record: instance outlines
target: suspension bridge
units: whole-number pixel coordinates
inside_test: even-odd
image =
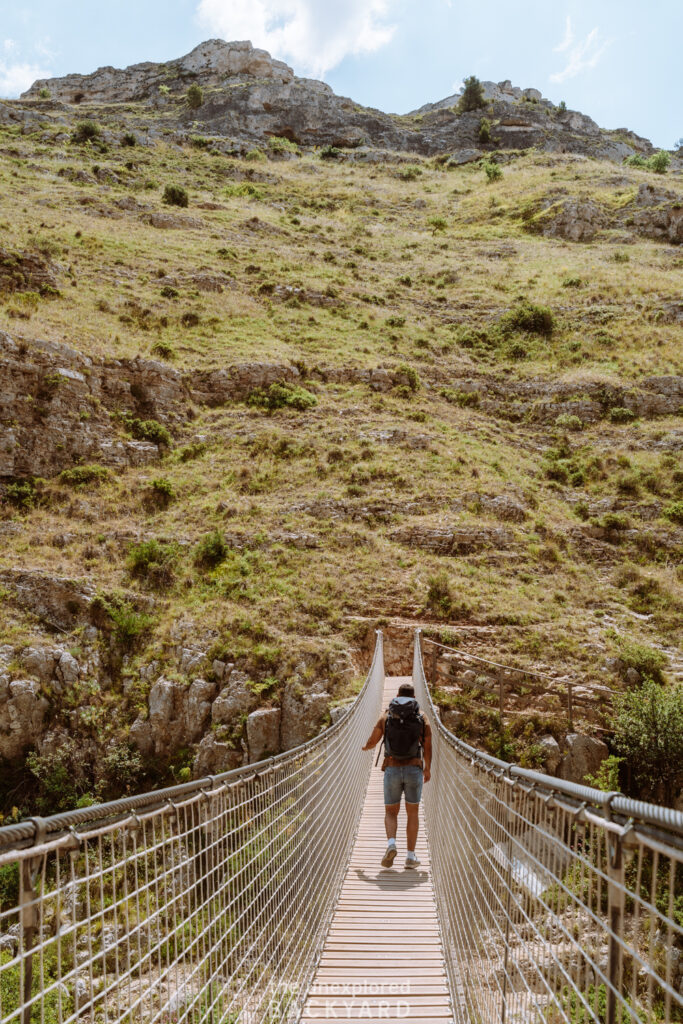
[[[382,635],[378,634],[373,663],[358,698],[332,727],[298,749],[233,771],[160,791],[0,828],[0,1019],[3,1024],[204,1024],[276,1024],[400,1020],[416,1024],[475,1024],[683,1022],[683,814],[510,765],[457,740],[441,723],[429,695],[417,633],[412,682],[433,731],[432,779],[424,788],[417,871],[379,866],[383,847],[381,773],[361,748],[400,680],[384,678]]]

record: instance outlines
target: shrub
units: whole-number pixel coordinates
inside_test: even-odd
[[[679,524],[683,524],[683,500],[679,500],[670,503],[662,509],[662,515],[674,522]]]
[[[432,217],[428,218],[428,223],[432,228],[434,234],[439,231],[444,231],[447,227],[447,223],[446,219],[442,216],[437,215]]]
[[[249,197],[260,200],[264,198],[263,190],[256,185],[250,182],[242,182],[228,185],[225,190],[226,197]]]
[[[457,109],[459,113],[463,113],[480,109],[486,105],[486,101],[484,97],[482,84],[476,76],[472,75],[465,79],[463,92],[458,102]]]
[[[555,320],[552,311],[547,307],[534,304],[525,299],[501,317],[500,327],[504,334],[509,334],[515,331],[521,331],[548,336],[552,335],[555,325]]]
[[[131,132],[127,132],[122,136],[121,141],[121,147],[129,147],[131,148],[137,146],[137,139],[135,135]]]
[[[629,668],[634,668],[642,677],[651,679],[658,683],[664,683],[663,672],[667,662],[666,656],[659,650],[640,643],[636,641],[622,640],[619,645],[619,658]]]
[[[163,204],[185,208],[188,206],[189,200],[187,191],[184,187],[175,185],[166,185],[162,197]]]
[[[247,399],[247,404],[267,409],[269,411],[287,407],[303,411],[318,405],[316,396],[302,387],[284,382],[274,382],[269,387],[255,390],[251,392]]]
[[[642,155],[638,154],[633,154],[626,158],[624,162],[627,166],[639,168],[647,168],[647,161]]]
[[[268,148],[273,154],[280,155],[287,153],[299,154],[299,147],[288,138],[280,136],[271,136],[268,140]]]
[[[487,178],[487,182],[491,183],[501,178],[503,173],[501,167],[496,163],[488,160],[482,162],[482,166]]]
[[[444,570],[428,578],[428,587],[426,604],[429,609],[437,615],[444,617],[448,617],[452,611],[453,605],[453,597],[448,576]]]
[[[559,428],[574,432],[582,430],[584,425],[579,416],[572,414],[563,413],[558,416],[555,421],[555,425]]]
[[[199,325],[200,321],[200,317],[196,312],[189,311],[181,315],[180,321],[183,327],[191,329]]]
[[[117,643],[126,650],[132,650],[150,629],[154,621],[151,615],[137,611],[131,603],[123,601],[116,603],[111,603],[102,602],[113,626],[113,635]]]
[[[577,276],[571,275],[564,278],[561,283],[563,287],[581,287],[582,283],[582,279]]]
[[[76,144],[85,144],[101,139],[102,131],[101,126],[90,120],[86,120],[78,123],[73,130],[71,136],[71,141]]]
[[[73,487],[82,487],[88,484],[99,484],[109,479],[111,475],[109,469],[102,465],[81,465],[72,467],[61,472],[59,476],[59,481]]]
[[[566,112],[567,108],[566,102],[563,100],[559,102],[558,109],[561,112]]]
[[[264,153],[259,149],[255,148],[247,152],[245,156],[245,159],[252,162],[264,161],[266,158]]]
[[[51,95],[50,90],[44,85],[39,92],[39,97],[42,99],[50,99]]]
[[[666,173],[671,161],[671,155],[662,149],[648,158],[647,165],[648,168],[656,173],[661,174]]]
[[[156,478],[149,483],[148,498],[149,502],[160,508],[165,508],[175,500],[176,496],[175,490],[171,482],[166,478]]]
[[[442,388],[439,392],[440,396],[444,397],[449,403],[457,405],[461,407],[475,407],[479,405],[480,397],[479,392],[471,392],[459,391],[449,388]]]
[[[399,169],[396,176],[401,180],[406,181],[411,181],[415,180],[422,175],[423,171],[419,166],[409,165]]]
[[[481,119],[478,132],[478,138],[480,143],[489,143],[491,140],[491,124],[488,118],[483,118]]]
[[[173,566],[177,559],[178,554],[176,545],[160,542],[155,538],[135,544],[131,544],[128,550],[127,566],[132,576],[144,580],[153,586],[161,588],[169,586],[173,582],[174,576]]]
[[[193,83],[189,87],[186,94],[187,105],[194,110],[199,109],[203,103],[203,90],[197,83]]]
[[[421,384],[419,375],[416,369],[407,364],[401,364],[398,368],[398,373],[404,376],[407,381],[407,385],[411,392],[415,392],[419,389]]]
[[[27,511],[35,507],[37,500],[37,492],[35,484],[33,480],[22,480],[9,483],[5,490],[5,500],[17,508]]]
[[[173,360],[176,356],[176,352],[172,344],[163,340],[158,340],[152,347],[152,352],[164,359]]]
[[[610,422],[617,424],[630,423],[636,418],[636,414],[630,409],[623,407],[612,407],[609,411],[608,415]]]
[[[228,544],[223,535],[218,529],[207,535],[199,542],[195,551],[194,561],[196,565],[205,568],[214,568],[225,560],[230,550]]]
[[[648,679],[641,686],[614,698],[614,745],[618,753],[624,757],[637,783],[653,794],[661,797],[667,806],[672,806],[683,780],[683,685],[667,686]]]
[[[145,420],[141,420],[137,418],[127,417],[124,422],[126,427],[134,438],[151,442],[161,446],[172,447],[173,441],[168,429],[164,425],[153,419]]]
[[[330,145],[326,145],[321,148],[319,154],[320,158],[329,160],[333,159],[337,159],[341,156],[342,152],[340,148]]]

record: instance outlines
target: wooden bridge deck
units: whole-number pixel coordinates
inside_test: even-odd
[[[407,1021],[411,1024],[450,1024],[452,1016],[429,862],[429,852],[422,817],[416,852],[421,864],[418,869],[405,869],[405,811],[401,810],[397,840],[398,853],[392,869],[382,868],[380,863],[386,844],[384,828],[383,775],[379,767],[373,768],[355,846],[312,989],[303,1010],[301,1024],[320,1024],[334,1020],[341,1024],[351,1024],[356,1021]],[[385,679],[384,707],[395,694],[402,678]]]

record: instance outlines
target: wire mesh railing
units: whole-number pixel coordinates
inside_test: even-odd
[[[535,1021],[551,1024],[637,1024],[683,1021],[683,814],[512,766],[457,740],[440,722],[428,690],[418,630],[415,643],[413,677],[417,695],[431,723],[433,736],[432,781],[425,788],[425,813],[446,964],[457,1024],[528,1024]]]
[[[382,636],[378,632],[372,667],[357,699],[335,725],[305,745],[264,762],[174,788],[0,829],[0,1020],[5,1024],[70,1024],[79,1020],[108,1024],[272,1024],[298,1020],[300,1000],[310,986],[351,851],[369,777],[371,754],[360,751],[379,714],[384,676]]]

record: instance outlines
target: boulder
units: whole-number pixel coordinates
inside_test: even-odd
[[[560,762],[557,772],[559,778],[581,784],[586,784],[586,776],[596,774],[602,761],[606,759],[609,753],[607,745],[603,742],[590,736],[578,733],[569,733],[566,738],[566,752]]]
[[[130,741],[144,757],[150,757],[154,752],[155,743],[150,721],[139,716],[130,727],[129,736]]]
[[[549,237],[559,237],[569,241],[582,242],[592,241],[599,229],[605,226],[606,222],[605,214],[595,202],[588,200],[570,199],[550,209],[542,219],[542,233]]]
[[[231,724],[241,715],[248,714],[258,706],[258,697],[248,685],[250,679],[245,673],[233,670],[230,674],[227,682],[221,690],[212,707],[211,717],[214,724]]]
[[[553,775],[556,773],[562,759],[562,755],[560,746],[556,739],[551,735],[545,735],[539,739],[538,744],[541,748],[543,753],[543,766],[546,773]]]
[[[185,718],[186,724],[185,738],[187,742],[195,742],[201,738],[211,718],[211,704],[216,692],[215,684],[197,677],[192,683],[186,696]]]
[[[289,750],[309,740],[321,730],[323,721],[329,710],[330,695],[326,692],[310,692],[303,690],[300,682],[295,679],[287,684],[284,691],[282,702],[281,735],[280,744],[282,750]]]
[[[49,705],[47,700],[40,693],[40,683],[34,680],[18,680],[10,681],[4,675],[0,680],[0,757],[10,761],[20,756],[27,748],[37,745],[42,735],[45,720]]]
[[[230,744],[218,740],[213,732],[209,732],[199,744],[193,766],[193,778],[200,778],[230,770],[240,766],[243,760],[242,752],[234,749]]]
[[[27,647],[22,653],[21,660],[27,672],[31,675],[37,677],[43,685],[51,681],[57,659],[61,653],[48,647],[38,646]]]
[[[246,725],[249,760],[254,762],[279,752],[280,738],[281,712],[279,708],[262,708],[253,712],[248,716]]]
[[[182,683],[160,677],[151,688],[149,696],[149,722],[156,755],[165,755],[183,745],[185,738],[185,704],[186,690]]]

